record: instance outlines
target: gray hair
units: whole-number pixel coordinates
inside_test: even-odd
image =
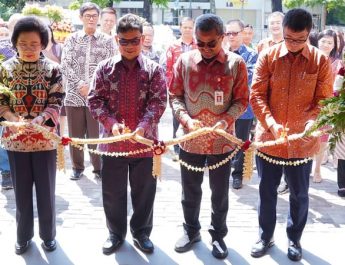
[[[87,3],[82,4],[79,10],[80,16],[84,16],[82,15],[87,11],[92,10],[96,10],[99,16],[100,14],[100,9],[98,5],[94,3],[90,2],[85,2]]]

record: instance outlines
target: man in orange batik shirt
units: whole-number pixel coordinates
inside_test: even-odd
[[[330,65],[326,56],[313,47],[307,44],[308,36],[312,27],[312,18],[309,12],[302,9],[293,9],[286,14],[283,21],[284,37],[285,41],[270,48],[261,53],[255,69],[252,87],[250,103],[259,122],[256,129],[256,141],[269,141],[278,139],[289,128],[288,134],[304,133],[312,126],[320,110],[320,101],[332,95],[332,75]],[[290,192],[290,206],[287,223],[287,235],[289,240],[288,255],[289,260],[297,261],[302,258],[302,249],[300,243],[301,236],[307,220],[309,201],[308,194],[309,180],[312,164],[312,159],[293,165],[280,165],[271,162],[271,159],[286,162],[292,162],[312,157],[319,150],[319,139],[310,137],[270,147],[261,148],[256,158],[258,173],[260,179],[259,192],[260,196],[259,213],[260,238],[253,247],[251,253],[252,257],[262,257],[273,244],[273,237],[276,221],[277,190],[284,170]]]

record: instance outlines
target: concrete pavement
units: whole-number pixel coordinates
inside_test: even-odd
[[[259,259],[251,258],[250,253],[251,246],[257,238],[258,232],[258,224],[256,211],[258,195],[258,182],[256,171],[251,181],[245,184],[241,190],[233,190],[230,186],[228,223],[229,232],[225,240],[229,250],[229,255],[227,259],[220,261],[215,259],[211,254],[210,236],[207,231],[210,221],[210,193],[208,185],[208,175],[205,174],[203,186],[203,196],[200,215],[202,242],[196,244],[192,251],[181,254],[174,252],[174,243],[182,234],[182,224],[181,191],[179,165],[171,160],[171,154],[163,156],[163,173],[162,180],[158,182],[154,213],[154,227],[151,238],[155,246],[155,252],[150,255],[143,254],[134,247],[130,233],[128,235],[124,244],[115,254],[108,256],[102,254],[102,245],[107,236],[107,232],[102,205],[101,190],[101,183],[94,179],[89,162],[83,178],[78,181],[69,181],[70,166],[65,174],[59,171],[57,178],[56,197],[57,223],[57,236],[58,246],[57,250],[51,253],[47,253],[42,250],[37,225],[37,213],[35,213],[35,236],[29,250],[22,256],[14,255],[15,231],[15,205],[13,191],[1,191],[0,196],[0,265],[17,265],[24,264],[31,265],[56,264],[60,265],[103,264],[139,265],[143,264],[166,265],[184,264],[188,265],[201,264],[237,264],[241,265],[254,264],[332,264],[336,265],[344,264],[343,258],[345,235],[345,200],[337,196],[336,172],[329,164],[322,167],[323,182],[319,184],[310,183],[310,209],[307,225],[301,241],[303,249],[303,259],[297,263],[289,261],[286,256],[287,244],[285,230],[288,207],[288,194],[280,195],[278,200],[277,221],[275,236],[276,245],[270,249],[267,255]],[[171,111],[167,110],[160,126],[161,139],[170,139],[172,134]],[[128,198],[128,218],[132,211],[129,195]],[[66,160],[69,157],[66,150]]]

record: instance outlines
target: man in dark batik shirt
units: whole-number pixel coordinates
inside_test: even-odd
[[[131,14],[127,14],[119,20],[117,27],[117,34],[116,38],[119,48],[120,54],[102,62],[98,65],[91,83],[91,90],[88,97],[88,105],[93,118],[100,122],[102,129],[101,133],[102,137],[123,134],[125,126],[139,135],[151,139],[157,138],[158,122],[166,107],[167,93],[164,71],[157,63],[141,55],[141,51],[144,37],[141,17]],[[133,214],[130,221],[130,229],[135,245],[141,250],[151,254],[155,248],[149,238],[153,225],[153,206],[156,190],[156,180],[152,176],[153,151],[149,151],[129,156],[102,156],[102,184],[103,202],[109,233],[109,237],[103,247],[103,253],[108,255],[114,252],[123,242],[126,237],[127,227],[127,191],[128,175],[131,191]],[[142,144],[126,141],[107,144],[99,144],[99,150],[107,152],[128,152],[148,148]]]

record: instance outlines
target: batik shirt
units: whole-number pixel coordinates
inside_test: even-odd
[[[274,137],[269,128],[277,123],[289,128],[288,134],[302,133],[305,129],[306,123],[315,121],[321,109],[320,101],[332,95],[333,80],[330,63],[327,57],[316,48],[307,44],[300,53],[294,58],[288,51],[284,42],[264,51],[260,55],[254,72],[250,102],[253,108],[255,115],[259,121],[257,125],[255,139],[264,142],[274,140]],[[285,144],[260,148],[260,151],[272,156],[284,158],[303,158],[312,156],[319,150],[319,138],[317,138],[291,141]]]
[[[66,86],[65,106],[78,107],[82,107],[86,106],[86,98],[80,95],[79,90],[79,85],[85,82],[88,86],[89,84],[95,69],[100,61],[104,60],[113,56],[117,50],[115,45],[114,38],[103,33],[97,31],[92,35],[88,35],[82,30],[73,34],[67,39],[63,48],[61,63],[61,68]]]
[[[182,38],[181,38],[177,40],[167,49],[166,56],[166,71],[167,83],[169,87],[172,79],[173,73],[173,67],[177,60],[181,54],[194,49],[197,49],[197,46],[194,40],[189,44],[185,44],[182,40]]]
[[[52,132],[56,132],[56,126],[58,122],[60,108],[62,104],[64,93],[62,85],[62,76],[59,69],[59,65],[52,62],[41,55],[40,59],[36,62],[25,62],[17,56],[1,64],[0,69],[0,83],[9,88],[16,98],[14,99],[4,94],[0,94],[0,118],[8,111],[12,111],[16,115],[20,116],[26,120],[29,121],[40,115],[44,117],[45,121],[44,125]],[[51,150],[55,149],[57,145],[55,141],[45,138],[45,136],[32,130],[26,130],[25,132],[12,141],[3,141],[4,148],[11,151],[28,152]],[[3,136],[7,137],[12,134],[7,126],[3,131]]]
[[[228,125],[226,131],[232,135],[234,132],[234,123],[247,108],[249,95],[246,66],[243,60],[239,55],[221,50],[214,60],[209,64],[204,61],[198,49],[182,54],[176,63],[174,69],[174,74],[169,87],[169,98],[173,111],[174,115],[180,123],[177,134],[182,135],[189,132],[184,128],[190,119],[195,119],[201,121],[205,127],[211,127],[221,120],[225,120]],[[208,134],[208,135],[200,137],[181,143],[181,148],[187,152],[199,154],[221,154],[234,150],[234,145],[223,137],[215,134]]]
[[[158,139],[158,122],[166,107],[167,93],[164,71],[158,64],[144,56],[139,55],[134,68],[128,68],[122,60],[120,54],[110,59],[101,62],[96,69],[88,99],[88,103],[90,111],[94,119],[98,120],[102,124],[101,129],[102,138],[112,136],[112,128],[115,123],[124,123],[132,132],[138,127],[143,127],[145,132],[144,137],[151,139]],[[133,143],[129,141],[106,144],[100,144],[98,148],[102,151],[113,152],[125,152],[138,150],[147,148],[147,146],[139,143]],[[152,157],[152,152],[146,152],[146,153],[133,156],[131,157]]]

